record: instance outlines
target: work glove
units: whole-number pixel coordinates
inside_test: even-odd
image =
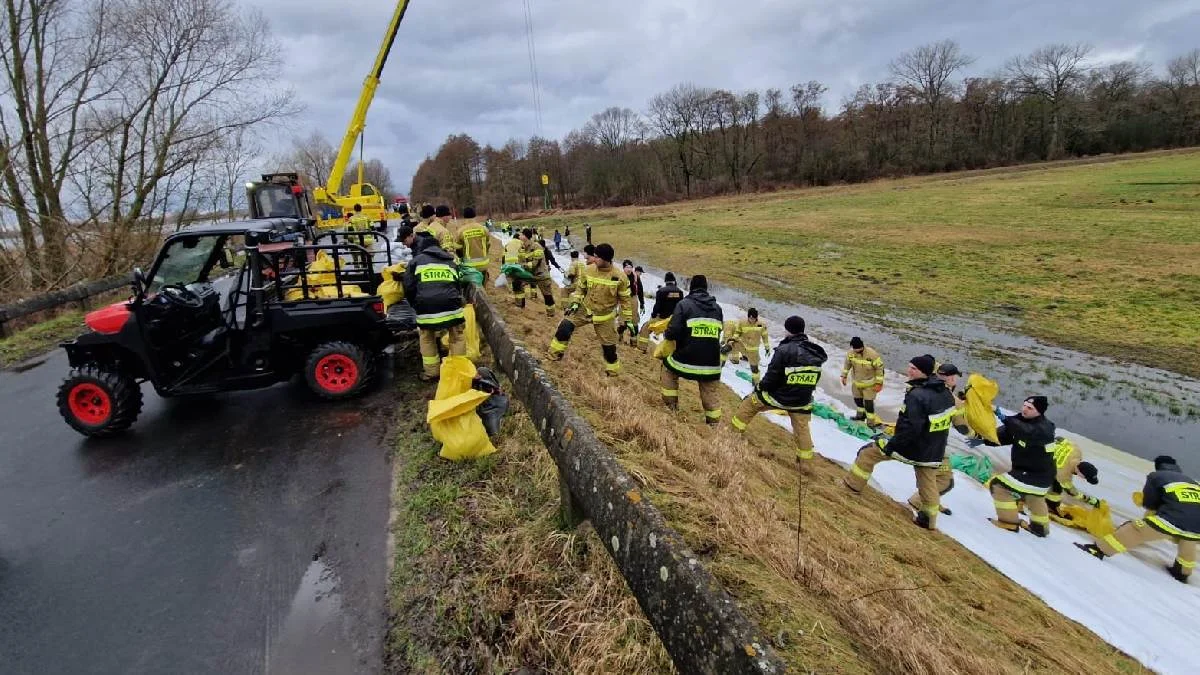
[[[883,388],[883,384],[876,384],[874,387],[875,392],[877,393],[881,392]]]
[[[967,400],[966,393],[965,391],[961,391],[956,393],[956,395],[959,400],[964,402]]]
[[[1088,505],[1094,508],[1100,507],[1102,500],[1096,497],[1085,495],[1084,500]]]
[[[729,354],[733,348],[732,343],[725,343],[720,350],[720,354],[725,355]]]
[[[847,386],[847,377],[844,375],[840,378],[842,386]]]
[[[636,323],[632,321],[627,321],[625,324],[625,328],[628,330],[632,337],[637,335],[638,331],[638,327]]]
[[[564,315],[568,317],[572,316],[579,310],[580,306],[580,302],[572,302],[569,307],[565,310]]]

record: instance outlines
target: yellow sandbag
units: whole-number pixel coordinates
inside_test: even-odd
[[[433,436],[443,444],[439,453],[441,457],[455,461],[479,458],[496,452],[475,409],[489,397],[488,393],[471,389],[471,383],[476,371],[474,365],[464,357],[451,356],[443,360],[437,394],[429,403],[427,418]]]
[[[401,281],[406,265],[402,263],[389,266],[384,268],[381,273],[384,280],[378,287],[377,292],[383,300],[385,312],[392,305],[397,303],[404,298],[404,293]]]
[[[664,333],[670,322],[670,318],[661,318],[663,319],[652,320],[648,324],[650,334],[655,334],[660,335]]]
[[[676,344],[674,340],[663,340],[655,349],[653,357],[659,359],[665,359],[673,354],[675,350]]]
[[[1069,504],[1060,505],[1059,510],[1066,517],[1055,517],[1055,521],[1073,528],[1084,530],[1098,540],[1116,531],[1111,519],[1110,507],[1106,501],[1101,501],[1099,507],[1091,508],[1083,505]]]
[[[966,391],[966,414],[968,426],[980,437],[993,443],[998,443],[998,438],[996,434],[997,422],[994,412],[994,406],[993,402],[998,393],[998,384],[978,373],[972,373],[968,379]]]
[[[464,308],[465,321],[464,328],[464,337],[466,344],[466,357],[473,362],[478,362],[481,356],[481,334],[477,324],[473,305],[467,304]],[[449,347],[449,334],[443,333],[439,339],[440,344],[448,351]]]
[[[319,286],[327,284],[335,284],[336,282],[334,271],[335,269],[335,262],[324,250],[320,250],[313,261],[307,266],[307,283],[311,286]]]

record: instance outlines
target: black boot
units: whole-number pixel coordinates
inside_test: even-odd
[[[1189,579],[1188,575],[1184,574],[1182,565],[1177,559],[1173,565],[1166,567],[1167,570],[1173,578],[1182,583],[1187,584]]]
[[[1074,545],[1081,550],[1099,559],[1103,560],[1107,555],[1095,544],[1085,544],[1075,543]]]
[[[913,523],[919,527],[929,530],[934,530],[935,528],[931,525],[928,514],[923,511],[918,511],[913,519]]]
[[[941,514],[948,516],[952,516],[952,510],[947,507],[943,506],[939,506],[939,510]]]
[[[988,518],[988,521],[1000,529],[1019,534],[1020,528],[1019,524],[1005,522],[995,518]]]
[[[1027,521],[1022,521],[1021,526],[1022,528],[1039,537],[1044,538],[1049,536],[1049,528],[1047,524]]]

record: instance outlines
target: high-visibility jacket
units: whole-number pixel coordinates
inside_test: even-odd
[[[348,229],[354,231],[365,231],[371,229],[371,221],[367,216],[360,214],[352,215],[348,221]]]
[[[522,262],[522,242],[518,239],[513,238],[505,246],[503,264],[509,264],[520,265]]]
[[[746,318],[735,322],[735,334],[728,337],[737,341],[744,351],[757,350],[760,344],[769,349],[770,345],[766,327],[763,323],[756,320],[753,324]]]
[[[594,323],[600,323],[614,318],[619,306],[624,322],[633,322],[633,302],[627,280],[624,274],[609,263],[603,262],[604,267],[594,264],[586,266],[583,273],[571,298],[572,302],[579,302],[591,317]]]
[[[530,240],[523,243],[521,250],[521,263],[532,275],[537,280],[541,280],[549,278],[549,267],[546,261],[545,251],[541,245],[533,240]]]
[[[490,236],[486,228],[473,220],[467,220],[459,226],[454,238],[456,250],[465,264],[477,269],[485,269],[489,264],[488,253],[490,246]]]
[[[864,347],[861,355],[852,349],[848,352],[842,374],[844,378],[852,374],[852,382],[860,387],[874,386],[883,384],[885,369],[883,361],[878,352],[870,347]]]
[[[1164,465],[1162,470],[1152,472],[1148,476],[1142,491],[1144,508],[1155,512],[1146,514],[1144,519],[1149,525],[1166,534],[1191,540],[1200,540],[1200,484],[1181,472],[1177,465]]]
[[[754,394],[766,405],[787,411],[812,411],[812,393],[819,382],[822,370],[821,366],[828,358],[825,350],[802,334],[786,337],[779,345],[762,379]]]
[[[464,304],[459,284],[459,276],[453,255],[440,248],[435,241],[429,241],[417,251],[405,270],[403,285],[406,297],[415,311],[418,327],[430,329],[445,328],[465,322]],[[417,239],[428,239],[427,235]]]
[[[681,377],[692,380],[701,381],[715,380],[720,378],[722,367],[721,349],[723,328],[723,313],[715,299],[704,290],[692,290],[677,306],[664,333],[664,339],[675,343],[675,350],[665,359],[665,367]]]
[[[433,235],[439,243],[439,246],[448,251],[453,250],[453,241],[449,231],[436,217],[422,222],[414,228],[414,233],[418,234],[423,233],[428,233]]]
[[[1042,414],[1030,420],[1018,414],[1006,417],[997,431],[999,445],[1012,445],[1012,468],[1008,474],[1001,474],[995,478],[1008,487],[1021,494],[1044,495],[1052,487],[1057,471],[1053,450],[1056,426]]]
[[[1093,505],[1099,504],[1099,499],[1087,495],[1074,486],[1073,479],[1076,471],[1083,458],[1080,450],[1068,440],[1063,438],[1056,438],[1055,443],[1048,448],[1054,458],[1057,470],[1055,482],[1051,492],[1055,494],[1054,499],[1061,500],[1061,493],[1065,493],[1070,496]]]
[[[954,398],[943,380],[935,376],[908,381],[909,388],[899,412],[894,435],[881,449],[889,457],[907,463],[919,466],[938,467],[942,463],[955,409]]]
[[[573,291],[576,287],[586,267],[585,261],[574,259],[570,264],[566,273],[565,278],[567,283],[565,288],[569,291]]]

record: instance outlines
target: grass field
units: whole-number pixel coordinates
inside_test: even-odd
[[[846,470],[823,458],[814,459],[804,498],[804,552],[797,566],[798,480],[790,438],[785,431],[762,420],[752,424],[745,438],[732,433],[727,425],[709,429],[703,424],[694,384],[681,387],[681,413],[672,415],[660,402],[657,360],[622,347],[623,374],[617,379],[604,378],[599,347],[590,331],[578,331],[563,362],[542,362],[553,379],[641,485],[643,491],[774,643],[780,653],[797,672],[896,673],[1144,672],[1143,668],[997,572],[951,538],[915,529],[908,509],[871,489],[859,497],[850,496],[840,482]],[[522,312],[502,301],[497,303],[517,338],[538,354],[543,353],[559,318],[545,317],[538,302]],[[739,398],[726,388],[722,405],[729,416]],[[657,672],[649,663],[633,672]]]
[[[51,349],[59,342],[73,338],[84,331],[82,311],[70,311],[55,317],[35,324],[15,332],[9,337],[0,339],[0,367],[6,367]]]
[[[849,308],[877,302],[901,312],[1007,317],[1018,321],[1019,330],[1055,344],[1200,377],[1200,323],[1195,314],[1200,302],[1200,153],[1196,152],[1127,156],[1110,162],[1069,164],[1047,168],[955,174],[856,185],[694,201],[649,208],[632,207],[569,214],[533,220],[545,234],[569,223],[581,235],[583,221],[594,224],[593,241],[613,243],[619,259],[629,257],[683,274],[704,273],[720,281],[774,299]]]

